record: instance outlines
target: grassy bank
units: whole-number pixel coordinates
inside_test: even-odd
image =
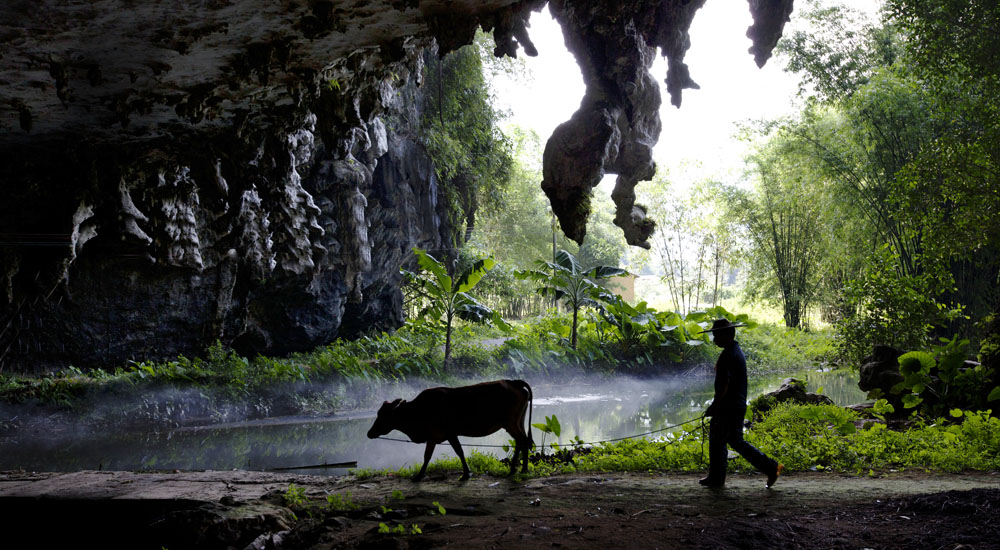
[[[784,404],[769,412],[745,434],[747,440],[785,465],[787,471],[826,471],[862,475],[917,469],[942,472],[957,472],[969,470],[1000,471],[1000,420],[986,412],[964,411],[956,417],[948,419],[918,419],[902,430],[890,430],[878,419],[862,419],[857,413],[834,406]],[[703,471],[707,469],[707,444],[700,425],[693,425],[675,436],[654,440],[638,439],[604,444],[581,450],[566,446],[561,458],[547,449],[548,458],[534,461],[528,474],[518,474],[522,479],[571,472],[680,472]],[[509,468],[503,457],[472,451],[467,461],[475,474],[507,475]],[[361,478],[384,476],[412,476],[419,468],[419,463],[399,470],[360,470],[354,473]],[[432,462],[428,469],[430,473],[459,473],[462,467],[456,457]],[[754,472],[754,468],[741,457],[729,462],[729,472]]]

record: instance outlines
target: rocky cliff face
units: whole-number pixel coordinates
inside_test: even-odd
[[[318,141],[315,115],[305,115],[297,129],[246,141],[220,138],[188,150],[164,149],[133,154],[88,149],[71,153],[78,161],[35,183],[29,200],[17,201],[18,211],[4,214],[20,231],[6,238],[20,240],[4,249],[4,284],[12,311],[4,335],[7,361],[15,362],[102,364],[199,352],[216,338],[246,353],[301,350],[369,326],[392,326],[400,321],[397,271],[411,245],[437,249],[451,235],[438,213],[436,181],[429,159],[402,127],[390,131],[383,120],[404,120],[405,105],[389,105],[404,112],[389,111],[336,142],[337,152]],[[353,312],[349,326],[340,326],[346,310]],[[380,163],[390,149],[394,155]]]
[[[5,182],[16,182],[21,194],[3,204],[3,286],[6,290],[5,326],[1,340],[4,365],[22,370],[68,364],[115,366],[130,360],[163,359],[182,354],[199,354],[216,339],[244,353],[283,353],[306,349],[365,329],[397,327],[402,321],[398,271],[413,246],[434,249],[450,246],[453,230],[446,225],[432,162],[418,142],[411,122],[420,120],[417,81],[423,44],[413,44],[399,62],[370,64],[372,73],[360,72],[350,88],[331,86],[321,90],[309,109],[290,111],[287,124],[262,129],[249,124],[187,142],[164,139],[128,144],[62,141],[11,146],[4,151],[1,176]]]
[[[216,339],[244,353],[280,353],[301,350],[367,329],[396,326],[402,321],[398,269],[412,246],[447,248],[455,232],[444,220],[433,166],[414,135],[421,52],[436,42],[442,54],[470,42],[477,27],[493,33],[497,55],[535,52],[526,29],[529,15],[545,6],[545,0],[430,1],[230,0],[96,0],[84,3],[15,0],[0,7],[0,305],[0,369],[34,370],[70,364],[84,367],[199,353]],[[704,0],[677,0],[601,3],[563,0],[551,2],[589,86],[582,110],[554,134],[545,154],[545,187],[568,235],[582,240],[588,192],[604,172],[619,173],[618,220],[632,244],[642,245],[654,226],[634,200],[634,184],[653,175],[649,151],[660,133],[658,90],[647,72],[657,45],[670,60],[668,87],[677,104],[681,88],[694,85],[682,61],[691,19]],[[791,0],[750,0],[758,62],[766,58],[791,8]]]

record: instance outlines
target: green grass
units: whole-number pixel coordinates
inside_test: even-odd
[[[753,328],[741,328],[737,337],[747,357],[748,365],[753,365],[764,371],[786,371],[800,369],[806,366],[825,367],[835,366],[834,359],[836,352],[831,329],[807,331],[787,328],[781,325],[759,324]]]
[[[990,416],[989,412],[963,412],[960,421],[948,422],[944,419],[918,420],[905,430],[895,431],[878,422],[866,421],[861,429],[843,429],[848,424],[852,427],[863,422],[855,412],[829,405],[784,405],[777,407],[746,433],[746,439],[767,454],[783,463],[788,471],[826,471],[856,474],[871,474],[912,468],[945,472],[1000,470],[1000,419]],[[514,479],[519,480],[571,472],[685,472],[704,471],[707,467],[707,445],[699,424],[679,433],[676,438],[661,440],[635,439],[595,446],[587,453],[576,456],[572,463],[533,463],[528,474],[515,474]],[[468,457],[469,467],[478,475],[506,476],[510,468],[494,455],[473,450]],[[383,476],[411,476],[419,470],[419,464],[394,470],[355,470],[353,474],[362,479]],[[461,466],[457,457],[433,461],[428,468],[430,474],[459,474]],[[752,472],[754,468],[742,458],[729,461],[730,472]]]

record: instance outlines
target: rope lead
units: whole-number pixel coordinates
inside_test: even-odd
[[[593,445],[613,442],[631,439],[665,431],[687,424],[701,420],[706,417],[702,415],[693,419],[659,429],[646,432],[634,435],[597,441],[578,443],[572,445]],[[472,444],[463,442],[462,446],[489,448],[499,448],[510,447],[507,445]],[[381,436],[377,438],[392,441],[416,443],[410,440]],[[704,423],[702,425],[704,431]]]

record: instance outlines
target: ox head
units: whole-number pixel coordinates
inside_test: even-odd
[[[403,399],[397,399],[391,402],[385,401],[378,411],[375,421],[367,434],[368,438],[373,439],[387,434],[397,427],[397,409]]]

